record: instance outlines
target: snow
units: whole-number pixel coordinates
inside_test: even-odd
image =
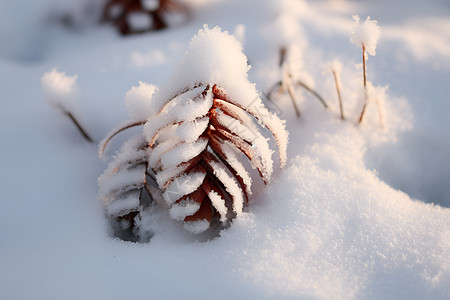
[[[104,203],[106,212],[108,216],[112,216],[123,215],[133,210],[139,209],[140,201],[140,188],[146,183],[146,167],[145,163],[147,158],[147,152],[143,146],[145,143],[145,139],[142,135],[130,139],[119,149],[113,159],[108,165],[103,174],[98,178],[99,190],[99,196]]]
[[[355,22],[353,29],[351,40],[352,43],[358,46],[364,45],[365,49],[367,53],[373,56],[376,54],[376,48],[378,40],[380,36],[380,26],[377,25],[377,21],[371,20],[369,15],[362,25],[360,22],[360,18],[358,15],[354,15],[353,18]]]
[[[127,21],[129,22],[130,26],[133,30],[140,31],[148,30],[152,25],[152,21],[147,13],[143,12],[136,12],[128,16]]]
[[[61,109],[65,112],[70,112],[74,110],[75,101],[77,100],[77,87],[76,83],[78,75],[69,76],[64,72],[60,72],[54,67],[50,72],[46,72],[41,78],[41,84],[46,98],[49,102],[49,104],[57,108]]]
[[[270,38],[272,43],[273,43],[279,47],[287,48],[294,42],[302,35],[301,29],[295,15],[293,15],[289,12],[279,14],[266,28],[266,36]]]
[[[106,182],[106,178],[99,178],[100,186],[100,191],[101,196],[106,197],[109,195],[113,195],[125,191],[124,188],[130,188],[136,185],[139,185],[145,182],[145,166],[143,166],[130,171],[129,169],[126,173],[122,172],[116,174],[111,178],[109,178]]]
[[[243,109],[258,120],[260,124],[270,130],[275,140],[278,147],[278,151],[281,167],[285,165],[287,157],[286,158],[288,139],[289,134],[285,126],[285,121],[280,119],[277,115],[269,111],[264,104],[259,96],[257,96],[254,98],[246,105],[234,99],[243,99],[241,98],[234,98],[231,92],[230,102],[238,107]],[[246,87],[249,92],[247,96],[256,93],[253,87],[248,86]],[[222,88],[218,88],[220,92],[226,94]],[[244,93],[241,93],[241,96],[245,97]],[[242,87],[241,91],[245,89]],[[247,99],[251,99],[248,96]],[[236,91],[232,89],[231,91]]]
[[[203,232],[208,229],[210,225],[208,221],[206,220],[201,220],[199,221],[192,221],[184,222],[184,224],[183,225],[186,230],[195,234],[198,234]]]
[[[450,40],[448,3],[442,0],[422,1],[352,1],[184,0],[193,9],[190,22],[159,32],[123,38],[107,25],[98,26],[93,18],[74,28],[63,27],[49,16],[76,8],[76,19],[80,20],[86,0],[4,1],[0,14],[0,82],[2,98],[0,113],[1,156],[0,191],[0,299],[210,299],[213,294],[216,299],[450,299],[450,208],[449,120]],[[156,206],[143,213],[139,221],[144,243],[126,242],[113,237],[105,220],[103,203],[98,199],[97,179],[109,164],[98,159],[95,145],[85,142],[69,121],[45,103],[40,78],[55,67],[70,77],[77,75],[79,115],[88,132],[98,141],[117,124],[129,118],[124,97],[129,89],[142,81],[162,88],[181,59],[190,39],[205,23],[233,32],[238,24],[245,26],[245,53],[252,65],[247,80],[256,83],[255,90],[265,91],[279,79],[279,52],[265,28],[281,13],[294,15],[302,32],[297,38],[303,60],[302,67],[329,105],[328,111],[297,88],[302,118],[296,119],[288,95],[281,95],[274,104],[290,132],[285,169],[274,169],[270,185],[264,186],[251,169],[253,192],[242,213],[217,235],[210,231],[197,235],[185,231],[183,225],[197,232],[204,231],[210,223],[184,224],[172,218],[167,208]],[[370,94],[380,99],[384,114],[384,128],[380,128],[375,98],[370,99],[363,125],[356,126],[358,113],[364,100],[360,64],[362,50],[349,43],[355,14],[372,17],[382,28],[375,57],[371,58],[368,73]],[[341,64],[340,78],[346,121],[340,121],[335,84],[327,62],[337,59]],[[152,54],[162,50],[166,59],[157,63],[129,64],[133,53]],[[120,134],[110,146],[112,152],[132,135],[143,132],[141,127]]]
[[[247,62],[247,58],[242,51],[242,48],[239,42],[227,32],[222,32],[221,28],[215,27],[211,29],[205,24],[203,29],[199,30],[197,34],[192,38],[188,49],[182,61],[178,64],[165,88],[165,93],[161,92],[155,105],[160,108],[170,98],[170,94],[174,90],[181,90],[187,87],[192,87],[199,83],[208,84],[217,84],[225,87],[230,91],[238,91],[243,90],[246,94],[249,89],[252,90],[247,78],[247,72],[249,69]],[[254,97],[249,101],[253,100],[255,95],[251,95],[243,98]],[[244,106],[251,102],[243,102]],[[236,97],[240,99],[243,97]]]
[[[233,35],[236,39],[241,45],[243,48],[245,41],[245,25],[243,24],[237,24],[233,32]]]
[[[167,97],[166,101],[171,101],[166,103],[160,103],[156,101],[159,94],[156,95],[153,103],[156,112],[162,111],[155,116],[151,116],[151,122],[147,122],[144,128],[144,133],[148,141],[152,142],[157,135],[158,131],[166,127],[175,125],[181,122],[191,122],[206,115],[212,105],[212,101],[211,97],[205,97],[205,101],[203,98],[197,99],[199,95],[204,89],[204,87],[198,87],[190,91],[185,92],[171,100]]]
[[[184,122],[179,125],[176,129],[176,134],[180,140],[185,142],[187,143],[191,143],[198,139],[198,138],[206,129],[209,123],[209,117],[204,117],[199,119],[192,122]]]
[[[193,143],[181,143],[175,147],[164,153],[161,157],[161,161],[164,168],[170,168],[175,167],[183,162],[186,162],[193,158],[197,157],[207,146],[208,140],[203,138],[199,138],[198,140]]]
[[[258,130],[254,131],[251,130],[246,126],[235,119],[229,116],[222,113],[217,113],[217,119],[220,124],[230,129],[231,133],[233,133],[241,137],[245,140],[251,143],[252,149],[256,157],[252,157],[252,162],[255,162],[255,166],[261,169],[264,180],[270,180],[273,170],[273,164],[272,155],[273,151],[269,147],[269,145],[266,138],[261,135]]]
[[[173,203],[185,195],[187,195],[195,191],[202,183],[205,177],[206,173],[202,172],[193,172],[189,174],[183,174],[175,178],[168,186],[164,191],[163,196],[165,200],[169,205]]]
[[[159,6],[159,5],[158,1],[154,0],[145,0],[141,1],[143,7],[148,10],[151,11],[155,11]]]
[[[199,210],[200,206],[201,205],[197,202],[189,198],[183,200],[178,203],[175,203],[170,207],[169,212],[170,216],[174,219],[180,221],[184,220],[184,218],[190,215],[192,215]]]
[[[226,217],[228,209],[227,208],[225,204],[225,200],[217,193],[214,191],[209,191],[208,194],[209,199],[210,199],[212,204],[217,211],[220,215],[220,221],[224,223],[225,223],[227,219]]]
[[[144,53],[136,51],[131,53],[130,58],[130,66],[132,67],[141,68],[145,68],[150,67],[154,65],[159,65],[164,63],[167,61],[167,57],[163,51],[159,50],[155,50],[148,52]]]
[[[157,87],[151,84],[143,83],[145,82],[140,81],[138,87],[134,86],[126,93],[125,98],[126,103],[129,114],[132,120],[137,121],[145,121],[152,113],[152,107],[151,102],[153,93],[156,91]]]
[[[244,166],[239,160],[235,154],[235,153],[230,142],[227,141],[221,145],[221,150],[222,150],[226,160],[228,161],[230,165],[242,179],[247,188],[246,189],[246,193],[249,195],[253,194],[252,193],[251,188],[252,184],[252,180],[250,175],[247,171]]]
[[[230,194],[233,199],[233,210],[238,216],[242,213],[243,209],[244,200],[243,196],[243,192],[240,188],[235,178],[230,175],[227,170],[223,165],[213,161],[208,164],[212,167],[215,176],[222,182],[225,187],[226,191]]]
[[[184,164],[177,166],[174,168],[170,168],[164,169],[160,171],[155,175],[156,181],[158,185],[163,187],[174,177],[185,171],[189,166],[190,165],[182,165]]]

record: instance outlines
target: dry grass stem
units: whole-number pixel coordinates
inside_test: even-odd
[[[362,44],[362,50],[363,68],[363,76],[364,92],[364,96],[365,100],[364,105],[361,112],[358,123],[361,124],[366,108],[368,100],[367,82],[366,71],[366,59],[365,46],[363,42]]]
[[[82,135],[86,141],[87,140],[89,143],[93,143],[93,140],[87,132],[81,125],[71,112],[64,111],[64,113],[73,123]]]
[[[336,71],[333,68],[332,71],[334,78],[337,92],[339,103],[340,112],[340,116],[342,120],[345,120],[343,109],[343,103],[340,88],[339,82],[338,80]]]

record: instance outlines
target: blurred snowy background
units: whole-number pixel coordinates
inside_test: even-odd
[[[450,299],[450,117],[450,3],[445,0],[358,1],[344,0],[313,1],[287,0],[183,0],[190,11],[189,20],[161,31],[123,37],[110,25],[98,23],[103,0],[0,0],[0,150],[0,299],[13,299],[230,299]],[[278,54],[281,43],[290,42],[300,49],[299,65],[303,74],[331,105],[327,112],[308,94],[297,90],[303,117],[297,120],[287,95],[278,97],[277,104],[291,134],[287,167],[275,174],[270,186],[257,188],[244,214],[216,238],[207,242],[187,232],[162,209],[149,210],[145,226],[155,235],[146,245],[126,242],[111,237],[98,196],[97,178],[108,164],[97,157],[97,145],[85,142],[67,118],[47,104],[41,85],[41,76],[55,68],[77,78],[77,101],[73,110],[97,143],[117,124],[128,119],[124,95],[141,81],[163,86],[185,52],[191,38],[205,23],[234,33],[240,41],[252,67],[248,77],[263,92],[279,79]],[[367,120],[360,127],[354,126],[361,97],[361,49],[350,43],[353,14],[377,20],[382,29],[376,55],[368,58],[368,78],[385,101],[386,127],[379,129],[376,107],[368,107]],[[342,65],[342,90],[348,121],[339,121],[336,93],[328,62],[338,59]]]

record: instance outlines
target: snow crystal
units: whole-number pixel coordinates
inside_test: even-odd
[[[60,72],[54,67],[50,72],[46,72],[41,78],[41,84],[46,98],[52,106],[56,107],[63,110],[65,112],[70,112],[74,110],[74,104],[76,99],[77,87],[76,82],[78,75],[69,76],[64,72]]]
[[[172,204],[179,199],[185,195],[189,194],[195,191],[202,183],[207,173],[201,172],[195,172],[188,174],[184,174],[176,178],[172,181],[164,192],[163,196],[165,200],[168,204]]]
[[[378,40],[380,36],[380,26],[378,26],[376,20],[371,20],[369,15],[365,22],[361,24],[360,21],[360,17],[357,15],[353,15],[354,22],[351,40],[352,43],[360,47],[363,44],[367,53],[373,56],[376,54],[376,48]]]
[[[152,107],[151,102],[153,93],[156,91],[157,87],[151,84],[149,84],[139,81],[139,87],[133,87],[126,93],[125,98],[126,103],[129,114],[132,120],[139,121],[145,120],[151,115],[152,111]]]

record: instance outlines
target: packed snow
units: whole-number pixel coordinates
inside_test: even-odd
[[[98,25],[95,18],[102,1],[42,0],[36,1],[3,1],[0,11],[0,83],[3,102],[0,110],[1,164],[0,196],[0,295],[1,299],[293,299],[450,299],[450,161],[449,112],[450,48],[450,8],[445,0],[359,1],[182,0],[191,10],[191,19],[167,30],[123,38],[109,25]],[[161,97],[161,89],[174,83],[174,94],[198,79],[186,73],[175,75],[191,39],[207,23],[212,31],[216,25],[237,35],[243,46],[230,40],[230,55],[238,48],[243,50],[252,69],[238,69],[264,104],[288,122],[275,125],[290,130],[285,169],[274,169],[270,185],[264,186],[255,171],[250,169],[253,192],[242,213],[216,235],[194,235],[183,228],[199,233],[209,226],[208,222],[179,223],[187,207],[195,212],[199,207],[188,199],[178,203],[183,208],[152,206],[139,219],[143,243],[127,242],[114,237],[105,218],[104,205],[99,198],[97,179],[109,165],[97,157],[97,144],[118,123],[155,116],[161,107],[150,108],[145,104]],[[300,59],[295,72],[314,87],[328,103],[326,111],[308,92],[297,86],[295,91],[302,117],[296,118],[289,95],[279,92],[272,103],[262,95],[280,78],[279,53],[282,42],[290,39],[291,59]],[[374,55],[368,62],[369,100],[364,122],[358,126],[356,122],[365,98],[362,80],[361,51],[350,42],[354,24],[353,15],[359,15],[362,20],[376,21],[381,30]],[[48,105],[49,95],[71,94],[76,86],[77,115],[96,142],[92,144],[84,140],[67,117]],[[106,160],[131,136],[141,134],[143,127],[118,134],[104,154]],[[336,70],[342,94],[345,120],[341,120],[335,82],[331,69]],[[197,52],[188,64],[193,68],[210,63]],[[291,23],[296,33],[270,31],[271,25],[281,27]],[[270,124],[270,117],[255,104],[253,113],[267,116],[260,121]],[[124,201],[122,207],[111,207],[110,214],[137,204]],[[220,67],[237,68],[231,61],[221,61]],[[179,129],[180,139],[188,137],[187,129]],[[174,194],[188,187],[173,185]],[[129,151],[123,147],[123,160],[128,160]],[[136,59],[136,52],[144,55],[146,59]],[[127,116],[127,105],[132,102],[132,109]],[[66,101],[71,97],[60,97],[56,101]],[[382,111],[382,129],[378,106]]]

